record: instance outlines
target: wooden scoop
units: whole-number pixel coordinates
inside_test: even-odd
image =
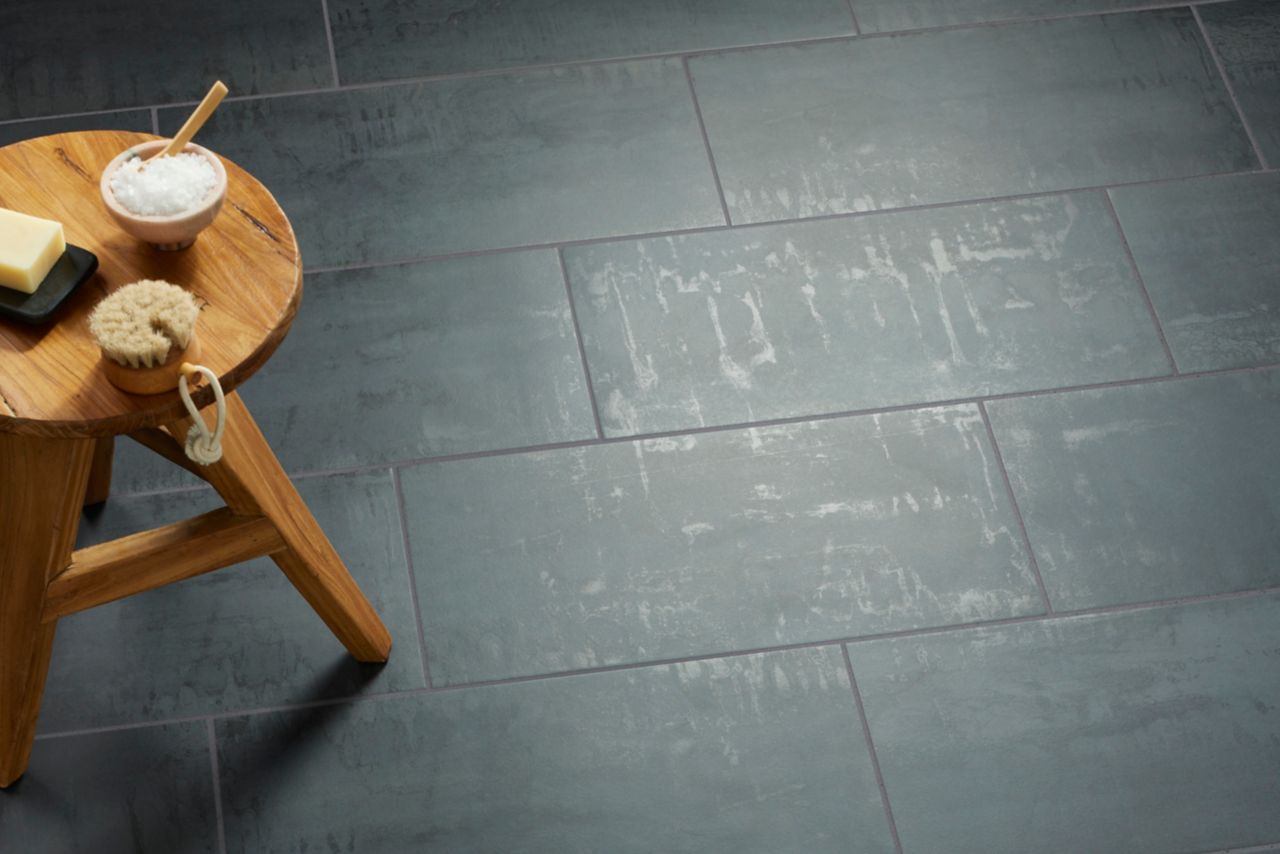
[[[204,98],[168,145],[152,158],[174,155],[182,151],[195,135],[207,121],[229,90],[221,81],[216,81]]]

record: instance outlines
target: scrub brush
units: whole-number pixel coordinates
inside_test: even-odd
[[[103,366],[110,382],[127,391],[143,394],[161,393],[178,386],[179,367],[182,361],[193,361],[198,355],[198,344],[195,339],[195,325],[199,315],[199,305],[191,294],[178,286],[159,280],[143,280],[120,288],[100,302],[89,317],[89,329],[103,353]]]

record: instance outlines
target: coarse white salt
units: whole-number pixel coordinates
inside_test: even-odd
[[[115,199],[131,213],[144,216],[166,216],[180,213],[198,206],[213,190],[216,184],[216,177],[213,167],[203,155],[187,152],[171,156],[154,158],[146,162],[136,157],[123,162],[111,177],[110,184]]]

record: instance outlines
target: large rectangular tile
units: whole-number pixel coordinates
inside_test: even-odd
[[[1038,613],[1041,605],[1015,519],[976,407],[949,408],[434,464],[403,472],[406,515],[434,681],[446,684],[705,654]]]
[[[303,307],[284,345],[259,376],[245,387],[244,396],[287,467],[294,469],[346,466],[481,450],[592,438],[596,431],[564,281],[554,251],[506,254],[308,276]]]
[[[1280,52],[1280,7],[1268,0],[1239,0],[1235,2],[1205,5],[1198,8],[1206,29],[1223,62],[1229,80],[1262,151],[1271,166],[1280,165],[1280,64],[1276,61]]]
[[[44,135],[86,130],[127,130],[151,133],[152,127],[150,110],[127,110],[112,112],[34,120],[0,124],[0,146]]]
[[[330,266],[723,223],[723,218],[684,72],[679,60],[655,60],[557,69],[224,104],[201,135],[202,143],[248,168],[272,190],[294,223],[308,265]],[[162,111],[161,129],[174,130],[186,116],[185,110]]]
[[[303,304],[286,341],[270,361],[240,392],[287,471],[327,469],[458,453],[593,438],[596,431],[567,296],[554,251],[504,254],[307,276]],[[190,479],[180,469],[141,449],[129,449],[117,475],[128,488],[152,488]]]
[[[999,852],[1170,854],[1256,844],[1280,837],[1280,746],[1275,722],[1280,702],[1280,598],[1271,596],[856,644],[849,648],[904,851]]]
[[[1191,12],[1184,9],[1035,22],[700,56],[689,63],[732,218],[740,223],[1052,190],[1243,169],[1256,165],[1250,146]]]
[[[424,685],[417,630],[394,491],[388,473],[303,480],[298,488],[391,633],[395,644],[389,663],[381,667],[357,664],[272,562],[264,558],[82,612],[60,621],[40,722],[43,733],[370,693],[420,688]],[[101,541],[210,510],[220,502],[208,491],[109,500],[100,519],[82,524],[81,543]]]
[[[1274,439],[1280,418],[1280,370],[991,402],[990,416],[1053,606],[1068,609],[1239,590],[1280,584],[1280,445]]]
[[[210,750],[205,722],[189,722],[36,741],[29,770],[18,785],[0,793],[0,849],[15,854],[73,854],[80,852],[136,852],[140,854],[214,854],[218,849]]]
[[[1280,174],[1214,177],[1167,184],[1119,188],[1111,191],[1123,227],[1178,365],[1184,372],[1280,362],[1280,296],[1276,288],[1280,270]]]
[[[229,852],[348,850],[367,854],[421,850],[566,854],[648,852],[767,852],[771,854],[894,850],[838,650],[822,649],[680,664],[630,671],[433,694],[310,711],[229,719],[217,724]]]
[[[852,5],[862,32],[867,33],[960,25],[1032,17],[1114,11],[1162,4],[1143,0],[853,0]],[[1176,5],[1172,0],[1165,0],[1164,5]]]
[[[49,2],[45,0],[6,0],[0,11],[0,119],[199,100],[215,79],[223,79],[234,96],[332,85],[333,81],[321,4],[312,0],[221,0],[212,3],[188,0],[151,4]]]
[[[331,0],[329,8],[338,63],[343,83],[510,67],[674,52],[847,34],[854,30],[845,0],[793,0],[782,6],[772,0],[661,0],[636,3],[619,0],[560,0],[532,3],[478,3],[473,0]]]
[[[1169,373],[1170,367],[1105,201],[1097,192],[991,204],[569,248],[565,252],[592,378],[607,433],[619,435],[931,401]]]

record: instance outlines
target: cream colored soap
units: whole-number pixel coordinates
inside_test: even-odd
[[[0,208],[0,285],[26,293],[34,293],[66,248],[63,227],[61,223]]]

